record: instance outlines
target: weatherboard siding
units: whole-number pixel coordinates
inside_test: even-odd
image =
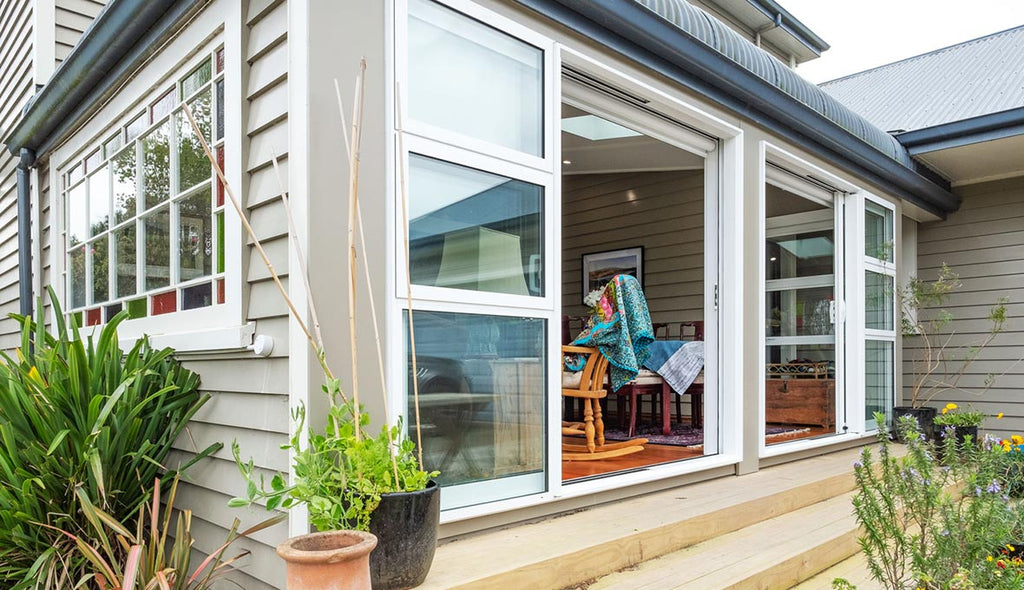
[[[1000,437],[1021,432],[1024,427],[1024,362],[1019,362],[1024,356],[1024,209],[1019,205],[1024,199],[1024,177],[1007,179],[958,187],[955,192],[964,199],[962,207],[943,221],[920,225],[918,236],[918,273],[922,279],[933,279],[944,262],[959,274],[963,286],[951,295],[945,308],[953,314],[951,348],[971,345],[984,338],[990,325],[986,319],[992,307],[1000,297],[1008,297],[1007,319],[1003,332],[981,353],[960,382],[960,387],[969,391],[983,387],[989,373],[997,376],[992,388],[983,395],[947,392],[937,396],[930,405],[940,407],[951,400],[962,405],[970,405],[991,415],[1004,412],[1003,420],[986,419],[984,429]],[[912,356],[916,351],[913,339],[906,339],[904,369],[905,397],[913,378]]]
[[[589,253],[643,246],[643,286],[653,322],[665,322],[703,319],[704,251],[704,188],[702,171],[657,172],[569,175],[563,179],[562,234],[562,263],[563,313],[581,316],[587,312],[582,303],[582,255]],[[628,191],[633,191],[633,200],[628,199]]]
[[[54,7],[54,35],[56,64],[59,65],[71,51],[82,35],[106,4],[108,0],[56,0]]]
[[[0,137],[5,137],[20,118],[22,109],[34,92],[33,65],[33,2],[26,0],[13,0],[0,3]],[[19,261],[17,227],[17,171],[18,159],[5,148],[0,148],[0,350],[9,350],[19,343],[19,325],[7,315],[19,312]]]

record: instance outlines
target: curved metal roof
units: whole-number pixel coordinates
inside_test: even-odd
[[[892,136],[880,129],[824,91],[802,77],[767,52],[750,43],[747,39],[698,8],[683,0],[634,0],[639,4],[671,23],[688,35],[703,43],[776,88],[852,134],[870,146],[908,168],[916,169],[915,164],[906,149]]]

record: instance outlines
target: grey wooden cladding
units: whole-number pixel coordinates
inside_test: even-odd
[[[998,298],[1007,296],[1007,319],[1003,331],[978,357],[959,381],[960,391],[944,391],[930,403],[937,407],[951,401],[980,410],[992,416],[1002,412],[1005,417],[999,421],[990,416],[982,428],[999,437],[1024,431],[1024,363],[1019,360],[1024,357],[1024,206],[1024,176],[958,187],[957,192],[963,199],[962,208],[943,221],[920,225],[918,236],[918,258],[919,276],[923,279],[933,279],[944,261],[959,275],[963,286],[950,296],[945,308],[953,314],[951,348],[973,344],[984,338],[990,325],[986,318]],[[920,355],[920,345],[915,338],[904,338],[904,397],[908,396],[913,379],[913,359]],[[975,394],[992,377],[996,377],[993,386],[983,395]]]
[[[55,55],[57,64],[61,63],[71,51],[82,35],[106,4],[106,0],[55,0],[55,21],[54,25]]]
[[[703,319],[704,241],[703,171],[686,171],[570,175],[563,178],[562,244],[563,268],[563,312],[572,315],[583,314],[581,286],[581,258],[583,254],[639,246],[644,246],[643,287],[654,322]]]
[[[33,56],[32,3],[28,0],[13,0],[0,3],[0,137],[5,137],[20,117],[22,109],[34,92],[33,67]],[[5,147],[0,152],[0,350],[8,350],[17,346],[20,340],[18,324],[7,315],[19,312],[19,260],[17,236],[17,190],[16,173],[18,161]]]

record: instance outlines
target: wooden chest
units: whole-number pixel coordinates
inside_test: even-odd
[[[832,431],[835,426],[835,380],[830,378],[766,378],[765,413],[767,423],[818,426]]]

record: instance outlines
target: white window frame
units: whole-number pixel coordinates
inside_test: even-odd
[[[224,121],[225,171],[229,184],[235,188],[243,185],[241,116],[244,100],[242,82],[241,6],[226,0],[214,0],[119,89],[90,120],[54,150],[51,157],[50,184],[55,204],[52,208],[51,259],[54,286],[64,306],[68,308],[67,261],[64,186],[62,180],[68,169],[107,140],[114,129],[129,122],[154,100],[163,94],[173,81],[187,74],[219,46],[223,45],[225,56],[224,81]],[[148,334],[155,346],[170,346],[182,352],[193,351],[243,349],[252,342],[253,326],[244,319],[241,225],[225,194],[225,304],[123,321],[118,330],[121,341],[127,343]],[[81,332],[86,338],[102,325],[84,328]]]
[[[715,205],[704,214],[736,221],[722,226],[721,233],[705,237],[718,242],[718,260],[710,262],[719,268],[719,297],[706,288],[705,309],[713,309],[717,302],[722,326],[706,324],[706,333],[716,331],[720,358],[736,359],[741,367],[743,325],[743,237],[743,131],[737,126],[625,72],[605,65],[607,59],[553,42],[553,50],[545,61],[546,77],[553,72],[551,102],[546,106],[545,127],[545,160],[549,160],[553,177],[552,196],[560,195],[561,151],[559,130],[547,122],[560,120],[558,108],[562,99],[560,66],[564,63],[620,85],[642,90],[651,101],[649,106],[711,136],[719,138],[717,156],[706,160],[706,174],[717,179]],[[442,524],[544,504],[559,499],[584,496],[737,464],[742,456],[742,371],[726,371],[716,386],[717,368],[706,385],[722,392],[722,398],[707,406],[706,415],[719,415],[718,454],[565,486],[561,481],[560,444],[547,444],[547,491],[441,511]],[[394,297],[388,297],[388,378],[393,383],[403,383],[406,378],[403,325],[406,303],[401,212],[397,202],[392,204],[395,230],[389,260],[396,272],[387,274],[394,285]],[[440,301],[430,288],[414,290],[414,309],[522,316],[523,309],[512,295],[503,299],[503,308],[493,296],[484,302]],[[548,334],[549,351],[556,350],[561,336],[557,316],[561,299],[561,257],[554,250],[546,262],[546,313],[550,314]],[[436,148],[461,147],[470,152],[545,172],[548,167],[517,154],[510,155],[461,136],[439,134]],[[540,38],[533,30],[503,18],[466,0],[438,0],[445,5],[516,36]],[[549,441],[560,441],[560,354],[549,354],[548,387],[549,393],[547,435]],[[388,49],[394,51],[393,81],[404,79],[405,0],[394,0],[394,34]],[[553,245],[560,247],[561,199],[553,198],[545,212],[554,234]],[[399,154],[394,142],[389,142],[390,164],[396,168],[388,178],[396,193],[400,189]],[[404,387],[391,387],[392,421],[403,413]],[[406,152],[414,132],[427,133],[423,126],[412,125],[406,120],[404,141]],[[392,97],[405,90],[393,83],[387,93]],[[397,128],[393,110],[389,110],[388,117]]]

